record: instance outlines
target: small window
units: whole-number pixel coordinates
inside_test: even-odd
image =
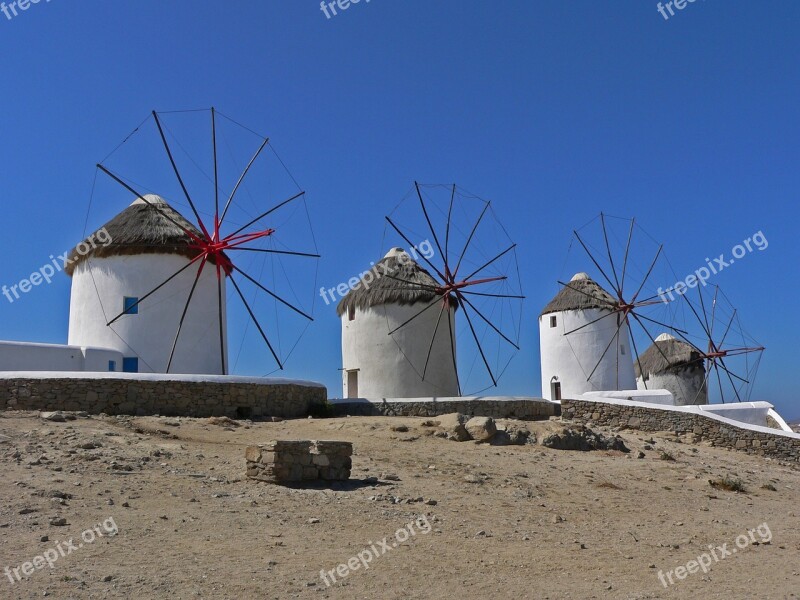
[[[138,357],[124,357],[123,360],[123,372],[130,373],[139,373],[139,362]]]
[[[352,322],[355,318],[355,306],[351,304],[348,308],[348,320]]]
[[[620,353],[622,356],[626,355],[626,351],[625,346],[623,343],[621,346],[620,344]]]
[[[136,297],[124,297],[124,305],[123,314],[127,314],[132,315],[138,314],[139,303],[139,299]]]
[[[116,361],[114,360],[109,360],[108,365],[108,371],[111,372],[115,372],[116,370]]]
[[[550,327],[553,328],[557,327],[557,317],[555,316],[551,316],[550,319]]]

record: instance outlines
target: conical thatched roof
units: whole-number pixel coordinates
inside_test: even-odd
[[[394,248],[368,271],[364,273],[359,284],[350,290],[338,304],[337,311],[339,316],[344,315],[351,306],[362,310],[375,306],[389,304],[398,304],[405,305],[417,303],[431,303],[437,296],[434,290],[439,284],[431,275],[400,248]],[[451,306],[456,307],[458,302],[451,295],[450,299]]]
[[[545,314],[564,311],[603,308],[611,309],[619,303],[598,284],[585,273],[577,273],[572,278],[544,308],[540,316]]]
[[[65,267],[67,274],[71,276],[78,265],[86,259],[125,255],[150,254],[178,254],[193,258],[199,254],[198,250],[190,247],[192,240],[177,224],[203,239],[202,233],[164,200],[157,195],[145,195],[146,202],[140,198],[73,249],[69,255],[69,261]]]
[[[679,340],[668,334],[664,333],[657,337],[655,341],[634,363],[636,378],[641,377],[644,371],[646,380],[651,375],[680,371],[688,368],[695,368],[704,370],[704,366],[701,353],[695,348],[686,342]]]

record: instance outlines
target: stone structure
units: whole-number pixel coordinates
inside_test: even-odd
[[[696,441],[704,441],[713,445],[764,456],[768,456],[789,461],[800,462],[800,435],[774,430],[764,426],[738,426],[730,420],[710,414],[706,415],[663,408],[645,407],[620,401],[613,403],[599,401],[563,400],[562,405],[562,417],[582,424],[591,423],[617,427],[627,427],[643,431],[672,431],[679,435],[688,434]]]
[[[0,410],[83,411],[93,414],[105,413],[110,414],[182,416],[195,417],[226,416],[232,418],[255,418],[272,416],[286,418],[302,418],[326,402],[327,389],[316,383],[274,379],[214,376],[193,376],[115,373],[111,374],[68,374],[15,373],[0,375]]]
[[[451,398],[384,399],[372,401],[362,399],[356,400],[334,400],[332,404],[334,416],[418,416],[431,417],[455,413],[472,416],[489,416],[495,418],[512,418],[524,420],[545,420],[560,413],[560,405],[540,398],[506,397],[455,397]]]
[[[247,474],[248,478],[273,483],[285,483],[320,480],[329,481],[343,481],[349,479],[352,466],[352,446],[351,442],[331,441],[274,441],[263,445],[246,447]]]

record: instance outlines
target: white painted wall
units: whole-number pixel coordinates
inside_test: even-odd
[[[581,400],[614,399],[618,399],[635,401],[666,406],[675,406],[675,399],[671,392],[665,389],[651,389],[649,390],[630,390],[608,391],[601,391],[587,392],[575,398]]]
[[[707,389],[703,372],[699,369],[690,369],[686,368],[677,373],[670,372],[658,374],[650,374],[645,384],[642,378],[638,377],[636,383],[639,390],[650,390],[665,389],[671,392],[674,398],[674,405],[678,406],[689,405],[703,405],[708,404]]]
[[[0,372],[19,371],[36,371],[107,372],[109,368],[109,361],[114,361],[116,365],[116,371],[122,371],[122,353],[108,349],[22,342],[2,341],[0,345]]]
[[[123,311],[124,296],[141,298],[189,262],[186,257],[169,254],[149,254],[91,259],[80,264],[73,275],[69,327],[69,345],[92,346],[114,349],[126,357],[139,357],[139,372],[165,373],[182,313],[196,274],[199,261],[139,305],[139,314],[125,315],[109,327],[107,323]],[[222,374],[220,351],[216,268],[208,263],[201,276],[186,317],[170,373]],[[227,354],[227,326],[225,316],[225,286],[223,281],[223,320],[225,347]]]
[[[551,384],[554,380],[561,382],[562,398],[569,398],[589,391],[610,390],[631,390],[636,388],[629,330],[627,324],[622,325],[618,338],[614,341],[590,381],[589,376],[616,332],[620,315],[609,316],[578,331],[574,330],[595,320],[609,311],[601,309],[581,310],[550,313],[539,317],[542,382],[542,397],[553,401]],[[556,327],[551,327],[550,316],[557,317]]]
[[[424,308],[424,304],[418,303],[411,305],[385,305],[373,307],[363,311],[357,308],[354,321],[350,321],[347,312],[342,317],[343,395],[348,398],[347,371],[358,369],[358,396],[364,398],[396,398],[442,396],[458,396],[457,378],[451,350],[450,335],[447,319],[451,319],[455,339],[455,311],[444,312],[436,335],[424,382],[422,375],[428,351],[441,307],[436,304],[391,336],[387,334]]]

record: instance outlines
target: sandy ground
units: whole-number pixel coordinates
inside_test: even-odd
[[[43,421],[34,413],[0,414],[0,451],[3,477],[0,492],[0,570],[0,598],[258,598],[537,598],[797,598],[800,588],[800,471],[796,467],[715,448],[678,443],[673,436],[621,432],[632,453],[556,451],[536,445],[499,447],[441,439],[415,418],[349,418],[219,426],[202,419],[94,417],[60,423]],[[355,443],[352,482],[321,488],[294,489],[244,480],[244,447],[274,439],[330,439]],[[734,549],[739,535],[743,548],[680,580],[675,571],[713,547],[727,545],[717,556]],[[342,578],[337,566],[373,546],[379,555]],[[713,489],[708,480],[727,476],[741,478],[746,494]],[[22,566],[51,550],[52,569],[42,559],[26,578]],[[413,524],[415,534],[398,544],[395,531]],[[539,437],[555,423],[530,424]],[[319,571],[333,571],[336,583],[326,584]],[[676,460],[661,460],[660,450],[668,451]],[[408,425],[409,432],[392,431],[398,424]]]

